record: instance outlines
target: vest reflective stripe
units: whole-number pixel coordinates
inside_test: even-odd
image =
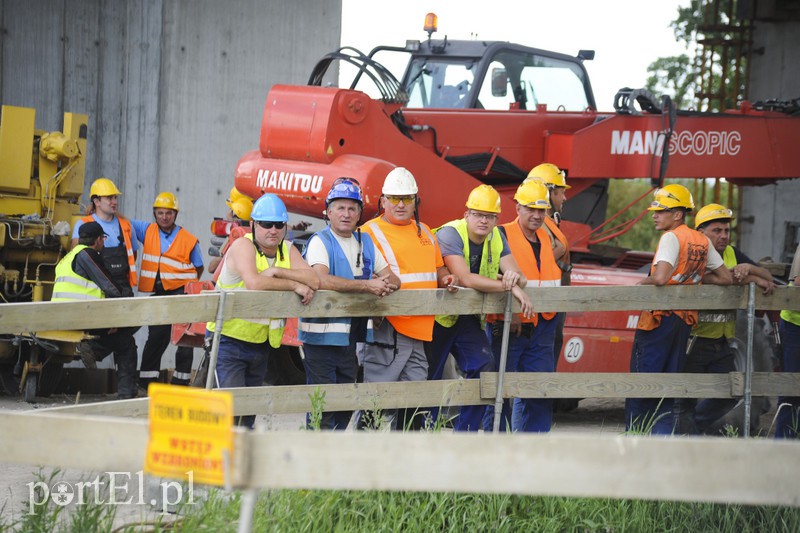
[[[536,258],[530,243],[519,225],[519,217],[513,221],[503,225],[506,231],[509,247],[518,265],[528,280],[527,287],[555,287],[561,285],[561,271],[556,262],[553,254],[552,243],[547,229],[542,225],[535,233],[540,243],[540,268],[537,264]],[[529,319],[519,315],[520,319],[523,323],[530,323],[537,324],[540,313],[543,319],[550,320],[555,316],[556,312],[537,313]],[[501,319],[503,315],[494,315],[492,319]]]
[[[736,310],[707,310],[698,312],[698,322],[694,327],[692,331],[692,335],[705,338],[716,339],[724,337],[729,339],[735,337],[735,330]],[[736,256],[733,247],[729,245],[725,249],[722,255],[725,266],[732,270],[737,264]]]
[[[161,250],[160,230],[157,224],[151,222],[146,231],[144,241],[141,268],[140,292],[153,292],[155,288],[155,278],[160,277],[164,290],[172,290],[184,286],[187,282],[197,280],[197,271],[190,259],[191,253],[198,241],[192,234],[182,228],[178,228],[177,234],[167,250],[162,255]]]
[[[262,343],[269,339],[269,345],[275,348],[280,347],[286,322],[285,318],[247,319],[232,318],[223,322],[221,334],[243,341],[253,343]],[[290,269],[290,249],[291,243],[287,241],[282,242],[283,261],[280,253],[276,257],[274,267]],[[243,280],[235,284],[229,285],[219,283],[215,286],[217,290],[245,290],[245,285]],[[256,266],[259,273],[267,269],[269,264],[264,254],[256,253]],[[209,332],[215,332],[215,322],[208,322],[206,327]],[[252,242],[252,233],[242,236]]]
[[[363,266],[362,273],[358,278],[354,276],[350,262],[340,244],[331,231],[329,226],[314,234],[325,246],[328,257],[329,269],[329,274],[347,279],[371,279],[374,271],[376,253],[374,244],[369,234],[361,233],[361,239]],[[352,319],[345,317],[334,317],[332,318],[300,318],[298,325],[298,338],[301,342],[314,345],[349,346]],[[366,338],[357,340],[370,342],[374,339],[370,321],[366,334]]]
[[[79,244],[68,253],[57,265],[55,271],[55,281],[51,301],[92,300],[103,299],[104,295],[100,287],[91,280],[82,277],[73,271],[72,264],[76,255],[81,251],[87,248],[87,246]]]
[[[708,256],[708,239],[705,235],[683,224],[670,231],[675,234],[679,242],[679,252],[678,263],[675,267],[672,276],[668,281],[667,285],[694,285],[700,283],[705,272]],[[642,312],[637,325],[637,329],[650,331],[659,326],[662,317],[677,314],[688,326],[694,326],[698,321],[698,312],[694,310],[656,310]],[[651,268],[651,276],[656,269],[655,258]]]
[[[438,279],[436,273],[412,273],[410,274],[402,274],[398,275],[403,285],[415,283],[426,282],[437,282]]]
[[[502,239],[499,230],[495,227],[489,237],[483,241],[481,260],[479,271],[479,275],[496,280],[499,272],[499,263],[503,248]],[[470,250],[468,230],[466,221],[463,219],[453,221],[449,222],[442,227],[453,227],[458,233],[462,240],[462,255],[469,268],[470,266]],[[458,319],[458,315],[437,315],[435,318],[436,322],[445,327],[452,327]],[[481,315],[481,323],[484,327],[485,315]],[[492,258],[491,264],[488,258]]]
[[[438,288],[437,268],[443,265],[437,243],[429,228],[420,222],[420,235],[417,234],[417,226],[413,223],[404,226],[391,224],[380,218],[376,218],[363,225],[362,231],[369,234],[386,259],[393,271],[401,280],[400,290]],[[391,316],[387,318],[396,331],[411,338],[424,341],[431,341],[434,319],[433,315],[421,316]]]
[[[129,269],[128,278],[131,288],[135,288],[137,285],[137,280],[136,259],[133,252],[132,241],[132,237],[133,231],[132,226],[128,220],[121,216],[117,215],[116,217],[122,230],[122,234],[127,256]],[[92,215],[87,215],[80,220],[85,223],[95,221]]]

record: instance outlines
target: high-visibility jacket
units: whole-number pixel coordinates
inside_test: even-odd
[[[674,269],[667,285],[693,285],[700,284],[707,265],[709,240],[705,235],[683,224],[671,231],[677,236],[679,243],[679,251],[678,264],[674,265]],[[694,310],[656,310],[642,312],[637,325],[637,329],[648,331],[652,330],[660,325],[662,317],[674,314],[678,316],[689,326],[694,326],[698,321],[698,312]],[[651,275],[654,273],[656,266],[655,259],[651,267]]]
[[[367,280],[371,279],[374,272],[375,258],[375,247],[370,236],[365,233],[361,235],[362,256],[363,264],[362,274],[358,277],[354,276],[350,263],[341,246],[328,226],[315,234],[325,246],[329,260],[329,274],[347,279],[360,279]],[[298,326],[298,338],[301,342],[315,345],[346,346],[350,345],[350,338],[352,319],[348,317],[331,317],[329,318],[300,318]],[[366,337],[358,340],[369,342],[373,341],[372,321],[370,319],[367,324]]]
[[[518,216],[514,221],[504,224],[508,244],[513,256],[521,270],[528,280],[527,287],[553,287],[560,286],[562,272],[556,263],[549,234],[544,225],[535,232],[536,236],[541,244],[539,265],[537,265],[536,257],[530,243],[522,231]],[[527,318],[520,314],[520,320],[524,323],[538,324],[538,318],[541,313],[543,319],[550,320],[555,316],[556,312],[536,313],[531,318]],[[494,315],[490,320],[500,320],[503,315]]]
[[[268,339],[270,345],[274,348],[280,347],[286,323],[286,318],[248,319],[233,318],[223,322],[221,334],[243,341],[253,343],[262,343]],[[290,269],[290,249],[291,243],[287,241],[282,241],[282,253],[277,254],[274,267]],[[245,285],[243,280],[235,284],[216,283],[215,290],[245,290]],[[256,253],[256,266],[259,273],[270,267],[266,256],[260,253]],[[209,332],[215,332],[215,322],[208,322],[206,327]],[[242,236],[252,242],[252,233]],[[226,264],[221,268],[227,268]]]
[[[712,339],[718,339],[724,337],[729,339],[735,336],[736,310],[707,310],[698,312],[698,323],[694,326],[691,335]],[[728,245],[724,250],[722,256],[724,264],[727,268],[732,269],[738,264],[733,246]]]
[[[129,268],[128,279],[131,289],[137,286],[136,260],[134,256],[132,242],[133,229],[130,221],[119,215],[115,215],[118,221],[122,230],[122,234],[126,251]],[[94,217],[91,214],[82,218],[82,222],[85,223],[95,221]]]
[[[88,247],[80,244],[74,247],[57,265],[55,271],[55,281],[51,301],[92,300],[101,299],[106,297],[99,286],[91,280],[78,275],[72,268],[72,264],[77,254]]]
[[[571,264],[571,259],[568,240],[554,219],[548,216],[545,219],[544,225],[552,238],[562,243],[566,250],[561,259],[561,263],[567,265]],[[561,279],[562,285],[571,285],[571,277],[569,272],[562,271],[562,275]]]
[[[196,237],[182,228],[178,228],[178,232],[167,250],[162,254],[158,224],[153,223],[147,228],[144,241],[141,266],[139,288],[139,292],[153,292],[157,275],[160,276],[161,282],[165,290],[180,288],[190,281],[197,281],[197,271],[190,258],[191,253],[198,241]]]
[[[496,280],[499,272],[499,263],[503,248],[502,238],[498,229],[495,226],[490,236],[487,237],[483,244],[479,275]],[[462,219],[458,219],[447,223],[443,227],[449,226],[455,228],[462,240],[463,246],[463,256],[468,266],[470,263],[470,252],[469,239],[466,220]],[[445,327],[452,327],[458,319],[458,315],[437,315],[435,318],[436,322]]]
[[[438,288],[437,269],[444,264],[437,242],[427,225],[420,223],[421,234],[417,235],[417,226],[413,223],[406,225],[393,225],[379,217],[369,221],[362,227],[362,231],[368,233],[384,256],[393,271],[401,280],[401,290]],[[387,318],[396,331],[411,338],[424,341],[432,340],[434,315],[423,316],[392,316]]]

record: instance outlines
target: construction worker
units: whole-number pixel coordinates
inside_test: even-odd
[[[688,344],[687,359],[683,372],[690,373],[728,373],[736,370],[734,354],[731,348],[730,341],[735,335],[736,310],[719,310],[715,311],[698,311],[698,322],[692,329]],[[767,269],[758,266],[737,248],[729,244],[733,211],[719,204],[709,204],[700,209],[695,217],[695,229],[708,237],[714,249],[721,255],[726,268],[730,270],[734,284],[744,285],[754,281],[767,295],[774,291],[773,278]],[[708,426],[723,416],[736,405],[737,400],[709,398],[697,403],[696,399],[684,399],[676,400],[678,415],[678,434],[703,434]]]
[[[136,257],[138,242],[133,236],[133,230],[130,221],[118,214],[118,196],[122,194],[113,182],[106,178],[97,178],[90,187],[90,203],[87,209],[87,215],[77,222],[73,230],[72,247],[78,244],[80,228],[84,223],[97,222],[107,236],[100,252],[105,266],[115,283],[127,293],[137,286]],[[117,358],[121,357],[126,358],[130,343],[134,343],[134,353],[136,349],[133,334],[140,328],[136,327],[118,328],[115,335],[107,340],[106,345],[114,345],[111,350]],[[97,356],[103,358],[109,353],[93,352],[99,344],[82,341],[77,348],[85,367],[90,369],[97,368]],[[134,374],[136,365],[136,357],[134,357]],[[126,390],[125,395],[132,394]]]
[[[402,283],[400,290],[423,289],[446,287],[451,291],[456,291],[457,278],[448,272],[444,264],[437,241],[428,226],[418,220],[418,187],[414,176],[404,167],[396,167],[388,173],[383,184],[380,201],[383,214],[363,224],[362,230],[369,235]],[[384,319],[378,318],[373,341],[363,345],[361,357],[365,382],[425,381],[428,376],[428,365],[423,343],[432,340],[434,316],[391,316]],[[390,427],[404,427],[412,421],[398,420],[397,409],[383,412]],[[368,425],[380,425],[379,421],[361,419],[360,423]]]
[[[546,186],[538,180],[528,180],[520,185],[515,194],[517,219],[499,227],[499,231],[506,237],[513,256],[527,280],[528,286],[547,287],[560,287],[562,272],[555,260],[550,235],[544,227],[548,209],[552,207],[549,201],[549,192]],[[510,335],[507,349],[506,372],[553,372],[555,368],[554,359],[554,342],[556,327],[555,313],[515,314],[510,325]],[[552,421],[552,401],[543,399],[514,399],[512,424],[512,402],[504,399],[501,417],[501,429],[525,432],[549,432]],[[496,361],[500,359],[504,325],[502,315],[490,316],[492,337],[492,346]],[[493,410],[490,406],[484,419],[484,431],[490,431],[493,426]]]
[[[731,275],[709,238],[685,225],[685,217],[695,208],[691,194],[687,188],[678,184],[669,184],[655,191],[654,198],[648,210],[652,211],[655,229],[664,233],[661,237],[653,260],[649,276],[641,281],[639,285],[694,285],[704,283],[727,285],[731,283]],[[630,362],[630,371],[651,373],[670,372],[681,372],[685,366],[687,343],[691,329],[697,322],[698,311],[675,311],[655,310],[641,312],[635,335]],[[639,398],[627,398],[626,403],[626,429],[637,431],[651,430],[651,434],[672,434],[675,427],[674,403],[673,399]]]
[[[523,316],[529,319],[532,315],[532,304],[527,294],[522,290],[527,282],[511,253],[505,238],[496,227],[501,208],[500,195],[492,186],[483,184],[472,190],[466,202],[466,211],[463,218],[449,222],[436,231],[436,237],[440,247],[445,265],[451,273],[458,277],[461,286],[489,293],[510,291],[520,304]],[[485,328],[485,317],[477,315],[438,315],[435,320],[432,341],[424,343],[428,362],[428,380],[441,380],[448,354],[452,353],[459,368],[468,379],[478,379],[481,372],[492,372],[496,370],[496,364]],[[476,431],[480,429],[486,408],[482,405],[462,406],[454,422],[454,430],[459,431]]]
[[[800,372],[800,310],[782,310],[780,314],[780,329],[782,352],[782,372]],[[775,439],[796,439],[800,433],[800,397],[778,397],[778,410],[775,422],[776,426]],[[800,245],[798,245],[794,255],[789,275],[789,285],[794,292],[800,286]]]
[[[66,256],[60,260],[56,267],[52,301],[91,300],[134,296],[131,287],[127,283],[121,286],[116,283],[106,267],[102,252],[107,236],[99,222],[91,221],[79,225],[77,243]],[[96,361],[101,360],[113,352],[118,376],[118,398],[125,399],[137,397],[136,378],[137,350],[132,333],[126,328],[107,328],[88,331],[94,338],[81,342],[82,350],[93,355],[91,361],[96,369]]]
[[[136,220],[131,220],[137,239],[143,246],[139,287],[140,293],[150,293],[155,296],[165,296],[185,294],[185,286],[190,282],[199,280],[203,272],[203,259],[198,239],[185,229],[175,223],[180,210],[178,200],[171,192],[162,192],[155,199],[153,206],[154,223]],[[158,381],[161,367],[161,359],[170,341],[171,324],[148,326],[148,337],[143,350],[139,374],[139,386],[146,391],[150,383]],[[189,385],[193,361],[193,347],[179,346],[175,354],[175,370],[170,383],[178,385]]]
[[[208,266],[208,271],[215,276],[213,279],[216,283],[219,275],[217,269],[223,258],[233,241],[249,232],[250,218],[253,206],[253,200],[239,191],[234,185],[231,190],[226,203],[229,208],[224,220],[231,222],[230,231],[226,240],[222,246],[211,246],[208,254],[212,256]]]
[[[354,178],[342,177],[334,182],[327,195],[325,216],[330,224],[309,239],[304,254],[306,261],[319,275],[321,289],[343,292],[369,293],[381,298],[399,289],[400,280],[392,271],[382,254],[377,250],[370,236],[357,229],[363,208],[363,195],[359,183]],[[358,366],[355,343],[372,340],[372,321],[364,317],[348,318],[312,318],[299,320],[298,334],[303,346],[307,384],[356,383]],[[321,429],[342,430],[347,429],[352,411],[324,412],[321,422]]]
[[[570,256],[568,240],[560,229],[561,215],[566,198],[566,190],[571,188],[566,182],[565,172],[552,163],[543,163],[531,169],[526,180],[537,179],[542,181],[548,189],[551,208],[548,212],[548,216],[545,220],[544,226],[550,237],[553,249],[553,254],[557,264],[562,271],[561,286],[571,286],[571,274],[572,266]],[[565,321],[565,313],[559,311],[556,315],[556,332],[554,346],[554,355],[556,369],[563,344],[563,329]]]
[[[307,264],[296,247],[286,240],[288,214],[284,204],[276,194],[266,193],[255,202],[251,216],[251,233],[233,242],[227,254],[216,286],[216,290],[258,290],[293,291],[299,296],[303,304],[309,304],[319,286],[319,277]],[[223,322],[220,334],[219,348],[216,370],[218,385],[224,387],[262,386],[264,380],[269,352],[280,347],[286,320],[282,318],[250,319],[229,318]],[[249,415],[238,418],[237,424],[252,428],[256,417]],[[212,334],[215,330],[215,322],[208,322],[207,331]]]
[[[79,228],[84,223],[92,221],[98,222],[108,236],[101,252],[106,266],[118,285],[133,288],[137,287],[136,258],[136,253],[138,249],[138,242],[133,237],[133,231],[130,221],[118,214],[118,196],[122,194],[111,180],[104,178],[99,178],[93,182],[90,188],[90,204],[87,209],[87,215],[77,222],[73,230],[72,246],[77,245]]]

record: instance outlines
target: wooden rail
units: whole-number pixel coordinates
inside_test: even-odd
[[[452,293],[439,289],[435,290],[404,290],[380,299],[370,295],[337,293],[332,291],[318,291],[309,306],[303,306],[293,292],[259,291],[235,291],[227,293],[224,316],[240,318],[275,317],[373,316],[438,314],[503,313],[505,294],[485,294],[468,289]],[[215,319],[220,296],[216,291],[194,295],[142,297],[80,302],[48,302],[0,304],[0,334],[59,329],[83,329],[210,321]],[[645,286],[526,288],[538,312],[565,311],[598,311],[661,309],[745,309],[747,305],[747,287],[708,286]],[[800,289],[779,286],[771,296],[756,293],[756,308],[763,310],[800,309]]]
[[[419,433],[315,432],[245,432],[236,428],[234,456],[229,471],[232,487],[251,490],[262,488],[351,489],[442,491],[653,499],[799,506],[800,442],[779,442],[763,439],[670,438],[622,436]],[[25,413],[0,413],[0,446],[7,462],[101,471],[142,469],[147,437],[147,422],[119,416],[143,416],[147,411],[147,398]],[[750,390],[739,372],[725,375],[595,374],[506,374],[502,394],[507,397],[737,397],[743,395],[798,394],[800,374],[750,374]],[[465,289],[454,295],[441,290],[401,291],[385,298],[320,291],[309,306],[302,306],[293,293],[243,291],[227,294],[223,315],[245,318],[271,316],[348,316],[488,313],[503,311],[505,295],[486,295]],[[85,302],[0,304],[0,334],[59,328],[75,329],[214,320],[221,295],[210,293],[193,296],[154,297]],[[575,287],[527,289],[538,311],[585,311],[748,308],[747,287],[636,287]],[[498,374],[484,374],[480,380],[319,386],[325,391],[327,408],[413,407],[493,403]],[[310,409],[309,395],[317,386],[233,388],[235,414],[302,412]],[[800,290],[780,287],[769,298],[757,293],[754,306],[760,309],[800,309]]]

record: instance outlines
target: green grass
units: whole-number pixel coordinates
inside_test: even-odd
[[[395,531],[412,532],[517,531],[556,532],[629,532],[652,531],[675,532],[691,531],[748,532],[800,532],[800,509],[795,508],[626,500],[445,493],[280,490],[261,492],[254,515],[252,531],[297,532],[384,532]],[[53,514],[53,509],[37,509],[40,514],[6,526],[22,532],[125,531],[187,531],[235,532],[237,527],[241,496],[211,489],[203,502],[179,510],[181,517],[173,523],[169,521],[112,527],[113,517],[92,504],[76,509],[72,516]]]

